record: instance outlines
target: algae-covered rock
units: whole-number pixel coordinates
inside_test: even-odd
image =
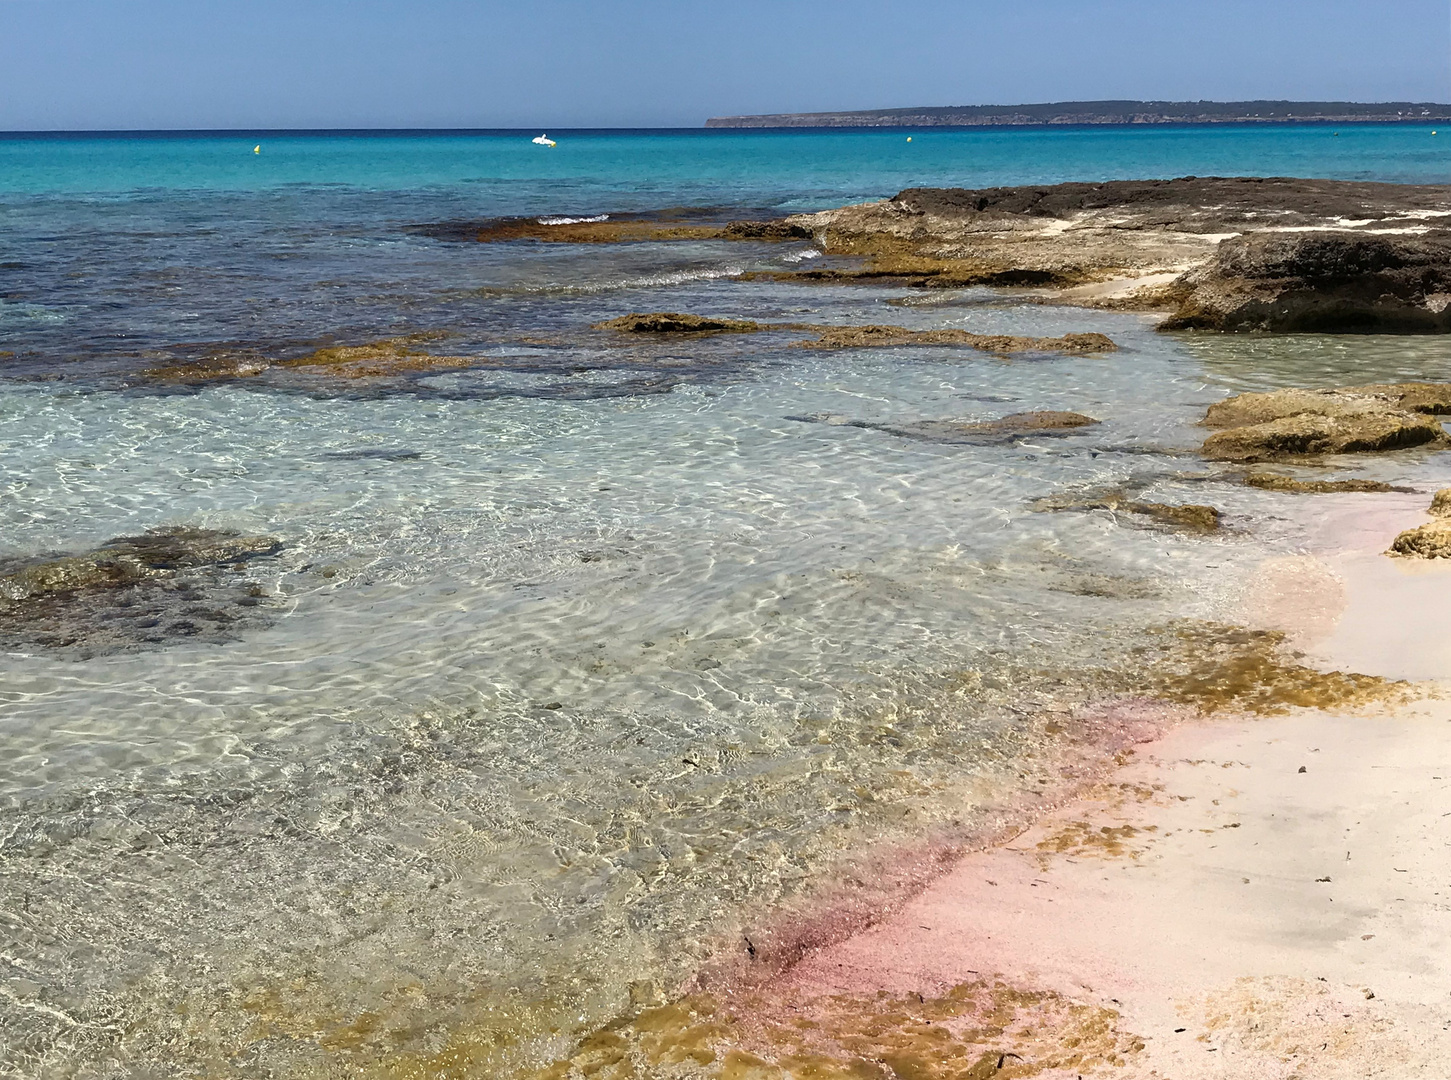
[[[1446,441],[1446,435],[1439,422],[1422,414],[1387,411],[1331,416],[1307,412],[1220,431],[1205,440],[1201,451],[1208,457],[1220,460],[1253,461],[1276,457],[1387,451]]]
[[[729,332],[740,333],[755,332],[763,327],[755,321],[727,319],[669,312],[652,313],[633,313],[595,324],[594,329],[611,330],[625,333],[648,334],[711,333]]]
[[[1451,517],[1451,488],[1446,488],[1437,491],[1434,495],[1428,512],[1439,517]]]
[[[1390,554],[1413,557],[1428,558],[1451,558],[1451,521],[1434,521],[1399,533],[1391,546]]]
[[[1189,532],[1206,533],[1217,531],[1221,524],[1221,515],[1217,508],[1200,504],[1173,504],[1145,501],[1133,498],[1122,487],[1094,492],[1046,497],[1035,502],[1031,507],[1038,511],[1078,511],[1101,510],[1147,518],[1157,524]]]
[[[282,546],[277,538],[201,529],[175,528],[115,539],[89,552],[0,565],[0,650],[43,648],[82,658],[107,653],[157,647],[184,640],[220,643],[235,640],[242,630],[268,625],[272,601],[260,584],[238,571],[255,560],[278,553]]]
[[[721,238],[735,240],[758,240],[776,242],[796,240],[811,240],[814,235],[812,229],[799,222],[786,219],[775,219],[771,220],[747,220],[730,222],[721,232]]]
[[[1028,436],[1061,436],[1101,422],[1081,413],[1058,411],[1035,411],[1008,415],[991,421],[935,420],[880,422],[857,420],[834,414],[818,414],[786,417],[792,420],[873,430],[903,437],[935,442],[974,444],[1009,442]]]
[[[1297,493],[1366,493],[1411,492],[1415,489],[1383,482],[1359,479],[1335,480],[1305,480],[1276,473],[1262,472],[1251,472],[1244,475],[1243,482],[1248,486],[1274,491]]]
[[[979,334],[959,329],[915,330],[889,325],[864,325],[840,327],[815,327],[819,336],[815,341],[803,342],[800,347],[826,349],[920,345],[959,345],[997,354],[1033,352],[1056,352],[1068,354],[1090,354],[1116,351],[1118,345],[1107,336],[1096,332],[1074,333],[1055,338]]]
[[[1161,523],[1199,532],[1214,532],[1220,527],[1220,513],[1215,507],[1199,504],[1168,504],[1149,502],[1131,501],[1118,508],[1131,513],[1147,516]]]
[[[113,588],[131,585],[153,577],[195,567],[238,563],[280,551],[282,543],[274,537],[245,536],[223,531],[184,528],[149,531],[142,535],[115,539],[86,554],[62,557],[26,565],[0,575],[0,600],[20,601],[48,594],[70,592],[91,588]]]

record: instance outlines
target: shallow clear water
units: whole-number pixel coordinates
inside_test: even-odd
[[[754,908],[793,894],[850,850],[971,815],[975,790],[1004,775],[1027,718],[1072,703],[1154,623],[1221,614],[1238,570],[1295,537],[1303,502],[1246,489],[1191,455],[1204,405],[1233,390],[1451,374],[1451,346],[1425,339],[1169,337],[1138,317],[1023,305],[973,290],[902,308],[905,291],[728,281],[741,268],[786,265],[805,245],[446,243],[407,228],[448,218],[678,206],[790,207],[885,194],[915,181],[983,183],[1152,171],[1149,160],[1201,162],[1181,171],[1329,171],[1324,130],[1278,132],[942,133],[956,165],[892,166],[900,139],[883,135],[582,136],[549,153],[501,139],[275,139],[234,163],[235,139],[2,142],[0,378],[0,560],[87,550],[115,536],[178,524],[279,537],[285,547],[199,592],[197,608],[250,600],[233,633],[199,641],[178,633],[52,648],[16,643],[0,663],[0,1076],[456,1075],[466,1061],[486,1075],[554,1051],[625,1004],[630,981],[681,979]],[[675,310],[794,321],[875,322],[1047,335],[1101,329],[1123,346],[1108,356],[995,358],[956,347],[810,352],[780,333],[617,347],[586,327],[630,310]],[[275,356],[417,330],[442,330],[468,370],[366,384],[280,379],[177,388],[143,371],[225,345]],[[1082,410],[1104,422],[1068,437],[950,446],[790,418],[828,413],[869,421],[989,417],[1038,408]],[[1232,527],[1215,539],[1137,528],[1106,513],[1035,513],[1035,498],[1122,483],[1161,501],[1215,503]],[[1343,132],[1345,174],[1434,179],[1414,128]],[[1437,455],[1411,453],[1361,468],[1364,475],[1431,483],[1445,470]]]

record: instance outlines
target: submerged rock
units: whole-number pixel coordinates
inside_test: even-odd
[[[894,422],[876,422],[857,420],[834,414],[816,414],[786,417],[791,420],[874,430],[903,437],[943,443],[980,444],[994,442],[1007,442],[1032,435],[1037,436],[1065,435],[1087,426],[1098,425],[1100,421],[1080,413],[1056,411],[1036,411],[1014,414],[989,421],[933,420]]]
[[[868,347],[888,347],[910,345],[958,345],[998,354],[1030,352],[1057,352],[1071,354],[1090,354],[1117,351],[1117,344],[1104,334],[1093,332],[1068,334],[1058,338],[1029,337],[1012,335],[984,335],[957,329],[915,330],[889,325],[867,325],[842,327],[813,327],[820,332],[816,341],[799,343],[802,348],[833,349]]]
[[[348,379],[382,378],[424,372],[458,369],[477,362],[468,358],[434,354],[419,347],[450,336],[442,331],[428,331],[356,345],[320,347],[302,355],[283,358],[264,358],[254,352],[221,351],[186,362],[150,368],[143,373],[158,381],[189,384],[253,378],[273,369],[296,369],[306,374]]]
[[[736,320],[668,312],[654,313],[633,313],[595,324],[594,329],[612,330],[625,333],[647,334],[712,333],[748,333],[763,329],[762,324],[748,320]]]
[[[748,333],[764,331],[807,331],[817,334],[815,340],[798,342],[798,347],[820,349],[930,345],[964,346],[1000,355],[1028,352],[1056,352],[1068,354],[1091,354],[1117,351],[1117,344],[1104,334],[1093,332],[1072,333],[1056,338],[980,334],[958,329],[914,330],[899,326],[875,324],[839,326],[804,323],[767,323],[671,312],[633,313],[594,324],[593,329],[635,334]]]
[[[1177,311],[1161,327],[1165,329],[1256,330],[1282,332],[1447,332],[1451,323],[1451,230],[1417,235],[1364,234],[1338,229],[1302,232],[1255,232],[1222,241],[1212,261],[1184,276],[1185,296]]]
[[[236,579],[235,572],[253,560],[277,554],[283,546],[277,538],[201,529],[174,528],[114,539],[87,553],[0,565],[0,648],[67,648],[87,655],[161,644],[183,638],[222,641],[234,639],[239,627],[263,621],[256,610],[266,596],[256,583]]]
[[[1122,489],[1112,489],[1097,494],[1060,496],[1041,499],[1033,504],[1033,509],[1041,512],[1106,510],[1118,514],[1127,514],[1147,518],[1158,524],[1190,532],[1205,533],[1217,531],[1221,523],[1221,515],[1217,508],[1201,504],[1168,504],[1135,499]]]
[[[1438,520],[1401,532],[1392,543],[1389,554],[1425,558],[1451,558],[1451,521]]]
[[[1451,409],[1451,385],[1422,383],[1372,385],[1326,390],[1289,389],[1237,395],[1209,407],[1204,422],[1206,426],[1226,428],[1205,440],[1201,451],[1207,456],[1223,460],[1254,460],[1287,456],[1386,451],[1446,441],[1446,433],[1434,415]]]
[[[1359,479],[1337,480],[1305,480],[1276,473],[1252,472],[1245,475],[1244,482],[1247,486],[1274,491],[1298,493],[1364,493],[1411,492],[1415,489],[1383,482]]]

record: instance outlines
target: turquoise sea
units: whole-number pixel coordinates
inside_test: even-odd
[[[1419,127],[1304,127],[815,132],[551,132],[553,149],[523,133],[0,135],[0,1077],[511,1076],[550,1060],[632,1003],[666,997],[774,906],[806,894],[873,845],[967,833],[1016,777],[1029,732],[1098,694],[1132,689],[1138,648],[1179,619],[1233,621],[1242,576],[1271,551],[1294,550],[1309,515],[1358,495],[1307,502],[1245,487],[1193,454],[1205,405],[1239,389],[1451,376],[1451,348],[1437,339],[1165,336],[1143,316],[1054,307],[1009,294],[741,280],[744,271],[791,268],[820,255],[809,242],[474,243],[475,224],[502,217],[761,217],[885,197],[901,189],[1233,173],[1451,183],[1451,135]],[[1042,335],[1101,330],[1122,346],[1109,356],[995,358],[959,347],[805,351],[788,332],[622,345],[589,326],[629,311],[680,311],[782,322],[877,323]],[[35,613],[10,582],[36,564],[167,527],[218,530],[277,542],[250,562],[179,570],[143,588],[80,590]],[[974,444],[933,442],[846,423],[992,417],[1033,409],[1075,409],[1104,422],[1068,437]],[[1221,508],[1230,527],[1210,538],[1135,526],[1108,513],[1039,513],[1038,499],[1110,489]],[[399,338],[458,363],[343,381],[287,366],[312,351]],[[1445,487],[1442,456],[1415,452],[1355,466],[1360,476]],[[233,377],[197,380],[166,374],[221,363]]]

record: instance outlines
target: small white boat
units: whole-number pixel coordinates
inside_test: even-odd
[[[537,145],[553,147],[557,145],[556,141],[549,139],[546,133],[541,135],[533,139],[532,142]]]

